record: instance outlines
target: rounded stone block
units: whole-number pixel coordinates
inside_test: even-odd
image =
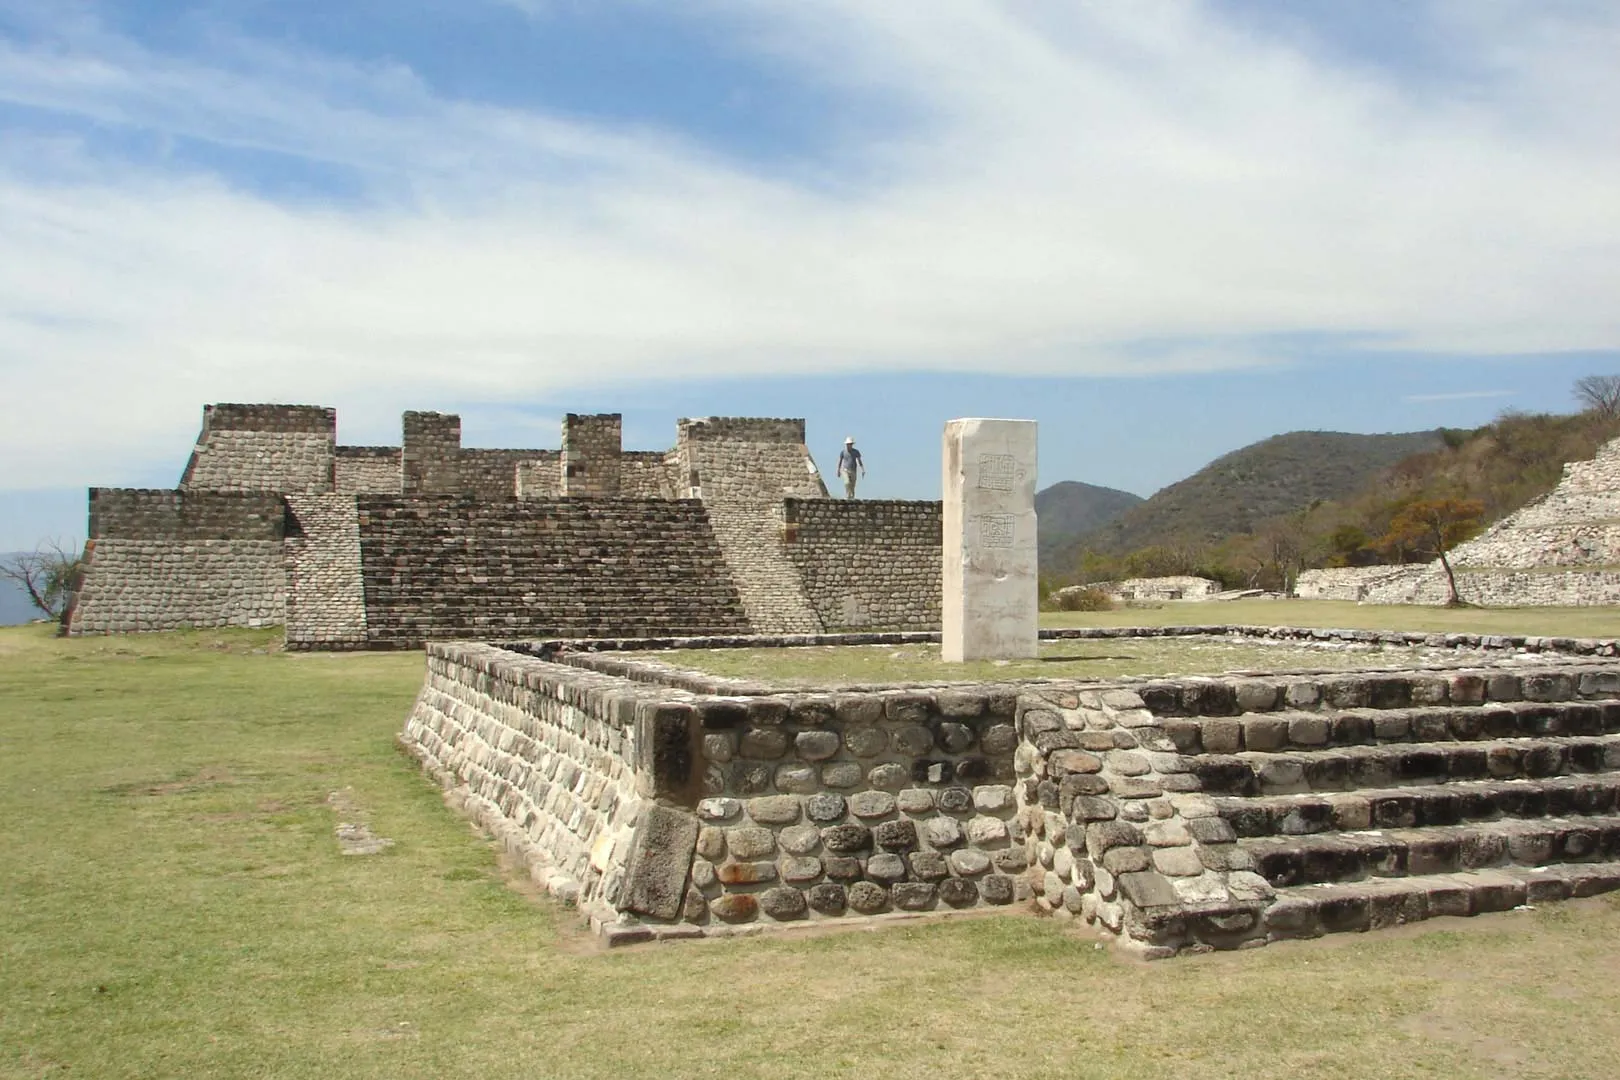
[[[820,829],[813,825],[805,824],[792,826],[782,829],[777,836],[777,841],[782,850],[795,855],[806,855],[816,850],[821,844]]]
[[[845,886],[831,882],[815,885],[808,890],[806,896],[808,906],[819,913],[829,915],[843,915],[848,905],[848,898]]]
[[[821,835],[822,842],[829,852],[844,854],[867,850],[872,847],[872,833],[867,827],[851,824],[831,826],[822,830]]]
[[[846,801],[843,796],[833,793],[817,793],[804,800],[805,811],[810,820],[820,823],[829,823],[837,821],[844,816],[846,809]]]
[[[901,882],[894,885],[891,890],[891,895],[894,905],[902,910],[917,911],[927,910],[935,905],[936,891],[934,884],[923,882]]]
[[[865,819],[881,818],[890,814],[896,809],[896,799],[891,793],[878,790],[860,792],[850,797],[849,808],[855,816]]]
[[[885,882],[901,881],[906,877],[907,871],[905,862],[900,855],[886,852],[870,856],[866,864],[866,875],[874,881]]]
[[[847,731],[844,736],[844,744],[855,757],[870,758],[879,756],[887,750],[889,741],[887,735],[880,729],[872,727],[859,727]]]
[[[806,761],[819,762],[832,758],[838,753],[842,740],[837,732],[826,730],[800,731],[795,737],[794,744],[798,756]]]
[[[805,894],[798,889],[784,886],[766,890],[759,898],[759,907],[762,912],[771,918],[785,921],[806,918],[808,906]]]
[[[801,811],[799,798],[788,795],[779,795],[752,799],[747,802],[747,812],[754,822],[765,825],[782,825],[795,823],[799,820]]]
[[[962,908],[974,906],[979,902],[979,890],[973,882],[960,878],[950,878],[939,883],[937,887],[939,898],[951,907]]]
[[[713,916],[729,923],[740,923],[752,921],[758,917],[759,905],[755,897],[748,894],[729,894],[718,898],[710,903],[709,908]]]
[[[881,912],[887,908],[889,900],[888,890],[872,881],[861,881],[847,887],[847,901],[850,908],[863,914],[875,914]]]

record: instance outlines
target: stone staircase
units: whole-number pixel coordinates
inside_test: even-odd
[[[1225,871],[1258,873],[1276,893],[1262,920],[1269,940],[1375,928],[1444,915],[1475,915],[1620,888],[1620,668],[1576,665],[1522,672],[1486,671],[1332,678],[1321,682],[1214,684],[1205,693],[1141,694],[1161,722],[1216,812],[1195,830],[1219,849]],[[1246,711],[1243,704],[1281,706]]]

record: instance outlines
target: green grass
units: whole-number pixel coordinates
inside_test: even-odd
[[[1542,608],[1448,608],[1413,605],[1363,605],[1352,602],[1286,599],[1274,600],[1253,598],[1228,602],[1173,602],[1151,607],[1129,607],[1107,612],[1042,612],[1042,627],[1110,627],[1224,624],[1297,626],[1520,635],[1620,638],[1620,607]]]
[[[1456,660],[1453,651],[1418,648],[1242,642],[1218,636],[1042,641],[1038,660],[942,662],[938,645],[876,646],[822,646],[764,649],[672,650],[624,656],[659,661],[679,668],[785,687],[815,687],[904,683],[928,684],[1043,679],[1105,680],[1128,676],[1157,676],[1410,666],[1421,661],[1444,662]]]
[[[458,820],[392,743],[420,681],[420,654],[296,656],[275,652],[271,633],[217,633],[59,642],[40,627],[0,630],[0,1077],[898,1077],[1058,1076],[1073,1077],[1579,1077],[1607,1075],[1620,1048],[1620,985],[1613,977],[1620,905],[1606,900],[1380,936],[1348,937],[1142,967],[1115,956],[1070,925],[1018,916],[840,934],[656,946],[601,953],[578,931],[572,915],[503,875],[491,847]],[[375,832],[397,843],[380,857],[341,857],[327,795],[346,787]]]
[[[713,675],[749,679],[777,685],[810,687],[854,684],[970,682],[1046,678],[1081,679],[1309,670],[1335,667],[1374,668],[1453,660],[1450,650],[1308,645],[1238,643],[1214,637],[1069,640],[1042,642],[1039,660],[945,664],[939,660],[939,646],[826,646],[783,649],[689,650],[648,653],[645,657]],[[1083,613],[1043,612],[1042,627],[1103,627],[1199,625],[1272,625],[1582,637],[1620,637],[1620,611],[1600,608],[1518,609],[1450,609],[1407,606],[1366,606],[1348,602],[1249,599],[1235,602],[1169,603],[1158,606]]]

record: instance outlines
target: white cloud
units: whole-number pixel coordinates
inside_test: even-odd
[[[1503,390],[1476,390],[1405,395],[1400,399],[1406,403],[1430,403],[1500,398],[1512,396],[1513,391]]]
[[[50,49],[0,42],[0,100],[74,122],[7,133],[0,154],[0,376],[19,400],[72,403],[18,417],[0,431],[0,487],[87,482],[112,454],[168,461],[205,400],[299,400],[340,405],[348,429],[391,432],[400,408],[560,397],[579,384],[702,375],[911,368],[1111,374],[1212,369],[1289,361],[1282,334],[1368,335],[1403,351],[1503,353],[1620,348],[1620,150],[1605,125],[1620,108],[1620,18],[1602,5],[1445,4],[1435,10],[1488,77],[1448,95],[1329,63],[1301,45],[1247,35],[1206,5],[1029,3],[694,0],[695,9],[782,63],[907,111],[912,126],[882,145],[844,145],[817,175],[752,168],[668,132],[616,128],[440,97],[404,66],[357,64],[224,37],[208,61],[154,54],[83,20]],[[360,197],[326,203],[271,199],[172,161],[116,157],[74,135],[82,121],[156,140],[172,137],[322,164],[358,177]]]

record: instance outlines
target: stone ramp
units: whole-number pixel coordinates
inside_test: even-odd
[[[1040,753],[1031,765],[1044,819],[1030,820],[1044,874],[1043,906],[1068,907],[1155,956],[1390,926],[1443,915],[1466,916],[1620,889],[1620,664],[1611,662],[1509,663],[1495,669],[1184,680],[1067,695],[1046,693],[1054,708],[1025,715],[1025,736]],[[1058,859],[1053,833],[1061,834],[1074,858]]]

